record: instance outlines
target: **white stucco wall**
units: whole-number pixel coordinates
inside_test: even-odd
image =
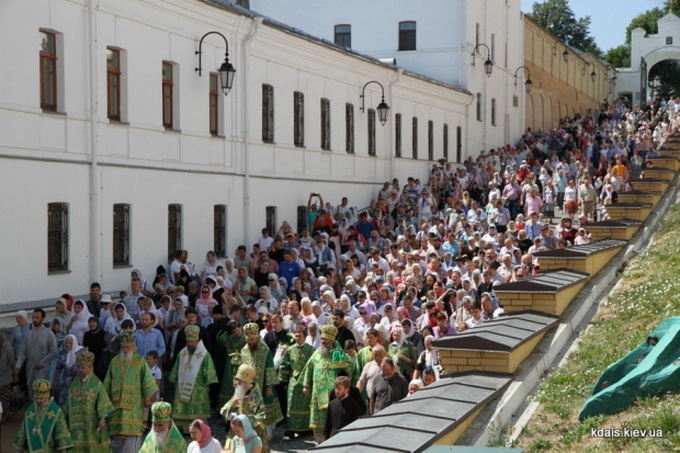
[[[265,206],[277,206],[277,220],[295,223],[297,206],[305,205],[310,192],[322,192],[326,201],[336,204],[344,194],[359,208],[367,206],[383,182],[412,175],[425,179],[432,162],[427,160],[427,123],[434,121],[434,160],[442,156],[442,124],[449,124],[449,156],[455,156],[456,127],[465,128],[470,94],[346,52],[264,21],[251,41],[246,40],[257,29],[252,17],[195,0],[97,1],[93,37],[89,37],[87,1],[41,0],[42,1],[5,0],[0,18],[0,58],[13,64],[0,67],[0,201],[6,214],[0,218],[0,245],[3,251],[3,305],[54,298],[65,292],[86,294],[91,281],[101,281],[104,291],[115,291],[127,286],[130,268],[112,267],[112,204],[131,203],[131,266],[139,267],[150,277],[157,265],[167,262],[167,204],[183,204],[183,248],[190,250],[190,261],[200,265],[207,250],[213,248],[213,204],[228,205],[227,251],[230,256],[238,243],[253,244],[265,222]],[[206,38],[203,48],[203,78],[194,71],[199,38],[212,29],[222,32],[228,40],[231,60],[237,71],[233,90],[222,100],[224,137],[211,137],[208,128],[208,74],[222,63],[225,43],[217,36]],[[40,27],[61,33],[60,113],[44,113],[40,110],[38,41]],[[47,270],[47,204],[51,202],[69,203],[69,273],[49,274]],[[126,123],[110,123],[106,116],[106,46],[114,46],[124,51]],[[376,157],[367,156],[367,115],[359,111],[361,88],[370,79],[382,82],[391,114],[385,126],[376,125]],[[178,65],[179,75],[175,82],[179,95],[179,131],[166,131],[161,124],[161,66],[163,59]],[[261,87],[264,82],[275,87],[275,144],[261,142]],[[293,147],[293,91],[305,93],[305,148]],[[328,97],[331,107],[331,152],[320,149],[320,100]],[[345,153],[345,102],[354,104],[355,156]],[[403,159],[394,158],[394,115],[397,111],[403,114]],[[410,116],[419,117],[419,159],[411,159]],[[94,42],[95,113],[91,116],[89,43]],[[380,100],[379,86],[371,85],[366,90],[366,106],[373,109]],[[91,173],[92,143],[97,159],[96,171]],[[91,125],[97,135],[91,142]]]

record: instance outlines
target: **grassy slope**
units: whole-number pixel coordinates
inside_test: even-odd
[[[680,406],[680,395],[673,395],[641,401],[639,405],[617,415],[594,417],[582,423],[578,423],[578,411],[592,391],[592,387],[605,368],[631,351],[665,318],[680,315],[680,205],[675,204],[663,221],[650,246],[631,261],[621,276],[622,280],[611,295],[602,301],[598,312],[581,338],[579,346],[562,367],[556,369],[543,381],[535,398],[541,404],[518,443],[528,452],[543,451],[613,452],[661,452],[680,451],[680,413],[676,414],[674,410]],[[664,437],[660,439],[591,439],[590,427],[603,428],[620,428],[664,429]]]

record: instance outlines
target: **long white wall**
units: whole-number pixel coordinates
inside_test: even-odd
[[[417,77],[340,50],[267,21],[258,26],[253,17],[197,0],[110,0],[97,2],[90,35],[88,1],[50,0],[4,0],[0,9],[0,59],[9,63],[0,66],[0,203],[5,214],[0,219],[0,246],[3,251],[1,305],[56,298],[64,292],[86,293],[91,281],[100,281],[106,292],[126,287],[131,267],[140,267],[148,276],[167,259],[167,204],[183,204],[183,248],[190,250],[190,261],[200,264],[206,251],[213,247],[213,204],[228,205],[227,252],[231,256],[237,244],[254,242],[265,223],[265,207],[277,206],[277,220],[295,223],[297,206],[305,205],[309,192],[320,192],[334,205],[346,194],[354,206],[366,207],[384,181],[413,175],[424,179],[433,162],[428,160],[427,121],[434,122],[434,160],[443,156],[442,125],[449,124],[449,156],[455,156],[456,127],[465,128],[469,93]],[[203,78],[194,71],[199,38],[213,29],[222,32],[229,42],[230,58],[237,71],[234,89],[222,100],[224,137],[210,137],[208,125],[208,73],[215,70],[224,58],[224,42],[217,36],[206,38],[203,48]],[[59,114],[40,111],[38,42],[41,27],[60,33]],[[69,205],[69,272],[49,274],[47,268],[47,203],[60,201]],[[106,46],[113,46],[124,51],[125,123],[108,122],[106,111]],[[376,125],[376,157],[367,156],[367,115],[359,111],[361,87],[372,79],[384,85],[391,115],[385,126]],[[115,203],[131,204],[131,266],[115,269],[112,263],[112,210]],[[167,131],[161,125],[161,64],[165,59],[178,66],[179,131]],[[274,86],[275,124],[274,144],[262,143],[262,83]],[[293,91],[305,93],[305,149],[293,146]],[[320,149],[320,98],[331,100],[331,152]],[[345,153],[345,102],[354,104],[355,155]],[[394,113],[402,113],[402,159],[394,158]],[[419,117],[418,160],[411,158],[411,116]],[[380,88],[371,84],[366,90],[366,108],[374,108],[380,100]],[[90,109],[90,78],[94,81],[94,110]]]
[[[378,58],[395,58],[398,66],[414,72],[482,95],[482,120],[477,120],[476,102],[467,108],[467,133],[463,156],[477,155],[479,151],[516,141],[523,132],[525,95],[523,91],[524,71],[519,71],[520,83],[514,87],[514,72],[523,64],[523,23],[519,0],[436,0],[420,3],[409,0],[289,0],[284,2],[267,0],[250,0],[250,8],[274,19],[298,28],[309,34],[334,42],[335,25],[351,25],[351,49]],[[416,51],[399,51],[399,22],[416,21]],[[494,68],[491,77],[485,77],[483,66],[487,53],[485,46],[479,46],[474,68],[471,55],[476,43],[485,44],[493,53]],[[495,124],[492,124],[492,99],[496,99]],[[513,96],[517,96],[517,106],[513,102]]]

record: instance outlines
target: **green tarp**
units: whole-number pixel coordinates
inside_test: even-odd
[[[593,394],[582,407],[579,416],[581,421],[593,416],[604,414],[614,414],[626,409],[640,399],[669,392],[680,392],[680,317],[673,317],[665,320],[635,349],[622,359],[609,366],[599,379],[594,388]]]

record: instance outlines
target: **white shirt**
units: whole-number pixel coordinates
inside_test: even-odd
[[[221,453],[222,447],[220,443],[217,439],[213,438],[205,447],[201,448],[200,447],[197,441],[192,441],[189,445],[187,449],[187,453]]]

